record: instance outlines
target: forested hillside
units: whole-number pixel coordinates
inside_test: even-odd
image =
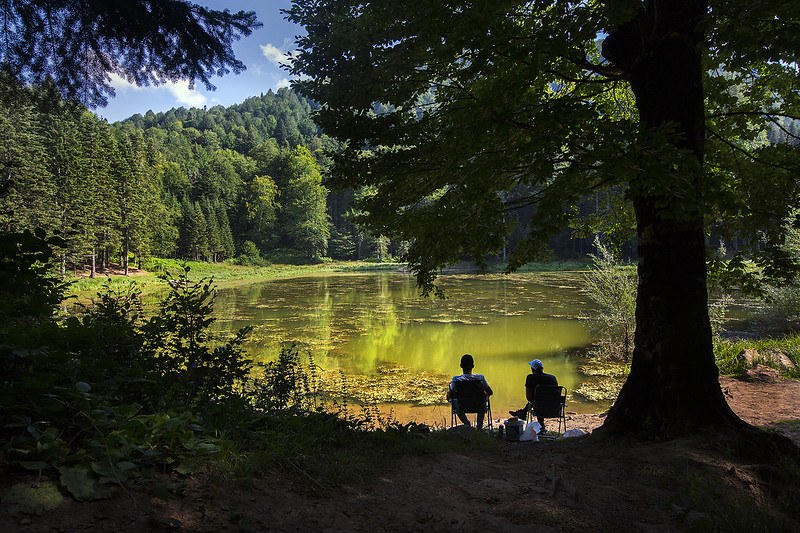
[[[342,259],[374,257],[382,259],[389,254],[389,242],[359,232],[352,221],[352,190],[332,194],[322,183],[327,163],[322,149],[332,141],[320,133],[310,117],[312,103],[287,89],[267,93],[227,108],[219,106],[205,110],[180,108],[157,114],[151,112],[111,125],[82,108],[61,101],[48,92],[20,88],[5,78],[0,85],[0,159],[3,168],[0,195],[0,228],[12,232],[37,227],[63,235],[67,243],[61,253],[62,270],[84,268],[100,272],[110,263],[140,262],[149,257],[171,257],[215,261],[238,257],[243,261],[259,261],[262,257],[285,261],[314,261],[327,256]]]

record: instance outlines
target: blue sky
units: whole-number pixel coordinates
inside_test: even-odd
[[[108,107],[93,110],[99,115],[112,122],[126,118],[136,113],[143,113],[151,109],[156,112],[165,111],[174,107],[209,107],[220,104],[225,106],[238,103],[251,96],[289,85],[288,73],[279,67],[279,63],[286,60],[286,54],[294,50],[295,36],[302,33],[302,28],[287,21],[279,10],[290,7],[290,0],[192,0],[196,3],[219,9],[255,11],[263,27],[233,44],[236,56],[245,63],[247,70],[241,74],[211,79],[217,90],[207,92],[201,83],[190,90],[186,82],[155,87],[134,87],[118,77],[112,81],[116,91],[116,97],[109,100]]]

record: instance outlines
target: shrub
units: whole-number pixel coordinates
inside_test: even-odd
[[[213,311],[213,303],[217,293],[211,278],[205,278],[193,283],[188,277],[190,270],[187,266],[177,278],[172,279],[168,273],[164,275],[170,287],[170,291],[160,306],[158,314],[148,320],[142,327],[142,345],[138,357],[142,364],[149,369],[148,376],[161,383],[160,397],[165,398],[163,387],[173,396],[170,400],[184,404],[205,403],[218,400],[230,394],[235,384],[248,376],[252,362],[243,355],[242,344],[251,327],[244,327],[222,345],[212,346],[213,341],[208,330],[215,320],[211,315]]]
[[[244,241],[240,246],[239,254],[234,261],[237,264],[245,266],[264,266],[269,263],[262,256],[256,244],[251,241]]]
[[[39,303],[18,310],[13,337],[6,328],[0,329],[0,347],[18,360],[3,359],[3,378],[0,384],[0,456],[5,464],[36,471],[58,470],[62,485],[78,499],[93,499],[108,496],[110,486],[152,476],[158,469],[187,473],[201,467],[205,459],[218,451],[222,440],[205,429],[203,420],[221,404],[242,407],[237,385],[249,372],[249,361],[242,355],[241,344],[247,329],[216,346],[207,331],[213,320],[210,315],[215,292],[210,280],[188,281],[188,269],[170,283],[171,289],[154,318],[143,321],[138,289],[132,284],[106,289],[82,315],[59,322],[54,312],[63,292],[63,286],[47,277],[36,262],[53,256],[44,236],[36,236],[41,250],[15,261],[0,261],[0,278],[22,277],[42,287],[26,286],[33,293],[41,296]],[[2,313],[14,316],[7,308]]]
[[[273,263],[284,264],[292,264],[296,265],[305,264],[313,264],[319,262],[318,260],[311,260],[307,255],[300,251],[290,248],[277,248],[266,253],[268,260]]]
[[[317,370],[310,353],[306,351],[309,363],[307,369],[302,366],[301,360],[302,350],[297,344],[290,343],[283,346],[277,360],[265,363],[259,363],[256,368],[259,378],[250,380],[247,386],[247,396],[255,407],[261,411],[272,414],[290,410],[295,411],[311,412],[317,410]]]
[[[27,230],[19,233],[0,233],[0,383],[9,388],[28,375],[38,360],[48,357],[49,350],[48,345],[50,337],[56,332],[55,314],[67,285],[53,276],[50,262],[54,256],[52,247],[63,244],[63,240],[56,237],[47,237],[41,229],[33,232]],[[0,401],[0,414],[7,403]]]

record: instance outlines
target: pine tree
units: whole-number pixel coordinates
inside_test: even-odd
[[[94,211],[94,234],[95,248],[100,254],[100,270],[108,268],[113,250],[119,249],[121,243],[119,199],[118,195],[119,191],[116,183],[117,175],[115,171],[119,164],[120,154],[117,140],[107,123],[98,120],[95,125],[93,158],[94,162],[97,207]]]
[[[221,229],[214,208],[213,210],[207,200],[202,203],[202,210],[206,220],[207,234],[208,249],[211,262],[216,262],[223,252]]]
[[[196,202],[186,201],[183,206],[182,223],[181,230],[182,248],[184,257],[195,260],[201,260],[208,255],[208,233],[207,224],[200,205]]]
[[[0,28],[0,66],[25,83],[39,84],[50,82],[65,97],[91,106],[104,105],[109,95],[114,96],[108,73],[113,72],[138,85],[156,85],[179,80],[199,80],[209,89],[214,89],[209,77],[245,70],[244,64],[235,58],[231,44],[261,26],[253,12],[217,10],[179,0],[105,0],[101,2],[54,2],[46,0],[13,0],[4,3],[2,15],[4,23]]]
[[[217,219],[220,225],[220,231],[222,246],[222,252],[225,258],[232,258],[235,254],[235,245],[228,214],[224,207],[221,203],[217,203],[216,209]]]
[[[104,226],[106,221],[104,214],[107,208],[111,207],[113,213],[113,206],[104,203],[108,198],[105,189],[105,184],[110,180],[111,170],[109,154],[105,149],[107,145],[104,141],[99,120],[92,114],[86,112],[81,115],[81,137],[78,141],[85,155],[86,164],[83,175],[84,185],[84,201],[86,205],[85,212],[88,218],[83,225],[86,233],[85,237],[90,268],[90,277],[94,278],[97,271],[97,256],[105,242],[98,243],[98,234],[104,235]]]
[[[49,232],[57,228],[58,216],[55,199],[56,195],[56,186],[47,167],[49,158],[41,125],[43,118],[35,107],[35,96],[31,91],[22,89],[15,81],[4,74],[0,74],[0,228],[4,231],[18,231],[39,227]]]
[[[91,254],[93,240],[92,213],[96,204],[91,180],[92,172],[91,158],[89,153],[91,136],[84,110],[71,104],[61,102],[56,104],[47,121],[48,133],[48,148],[52,156],[50,160],[51,172],[58,187],[56,198],[56,205],[61,214],[59,222],[65,241],[65,247],[62,253],[62,273],[69,262],[74,269],[83,268],[83,259]]]

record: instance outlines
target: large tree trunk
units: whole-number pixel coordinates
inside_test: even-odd
[[[739,427],[745,425],[729,408],[721,391],[713,353],[707,302],[704,226],[700,185],[702,174],[705,128],[701,57],[703,36],[699,27],[706,13],[706,2],[690,0],[653,0],[633,21],[608,37],[603,50],[604,55],[627,73],[636,98],[643,134],[656,129],[672,128],[671,141],[674,146],[691,153],[690,162],[667,161],[664,173],[675,176],[669,192],[653,193],[652,176],[641,176],[632,186],[639,244],[639,255],[635,345],[630,374],[602,429],[609,432],[644,433],[656,437],[676,436],[698,426],[719,425]]]

